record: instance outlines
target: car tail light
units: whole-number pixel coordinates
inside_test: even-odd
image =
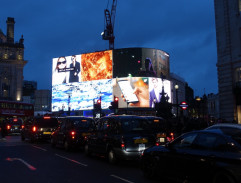
[[[174,133],[171,132],[170,134],[171,140],[174,140]]]
[[[21,129],[24,129],[24,125],[21,125]]]
[[[121,148],[124,149],[125,149],[125,145],[123,137],[122,136],[121,143]]]
[[[37,131],[37,127],[35,126],[33,126],[32,131],[35,132]]]
[[[155,145],[158,146],[161,144],[158,142],[157,141]]]
[[[75,131],[71,131],[71,134],[70,132],[72,139],[75,139],[76,132]]]
[[[9,125],[7,125],[7,130],[10,130],[11,128],[11,126]]]

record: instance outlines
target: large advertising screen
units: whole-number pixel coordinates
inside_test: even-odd
[[[101,98],[101,103],[102,109],[108,109],[113,100],[114,96],[119,97],[119,108],[153,108],[155,103],[160,101],[162,96],[161,94],[162,90],[170,103],[171,101],[171,92],[170,81],[162,79],[158,77],[151,77],[147,75],[146,77],[119,77],[113,78],[113,69],[112,65],[117,65],[119,64],[113,64],[112,50],[90,53],[55,58],[53,59],[52,78],[52,112],[63,111],[68,111],[89,110],[93,109],[94,100]],[[168,64],[168,57],[164,59],[160,59],[163,54],[162,52],[153,55],[157,56],[152,64],[158,71],[161,68],[165,70],[164,65]],[[137,65],[142,66],[141,62],[138,61],[133,67]],[[134,59],[138,59],[135,57],[130,57]]]
[[[56,85],[52,87],[52,111],[54,112],[64,110],[62,111],[67,111],[88,110],[93,109],[93,100],[98,99],[101,97],[101,104],[103,109],[105,109],[109,107],[113,97],[112,94],[112,79],[107,79],[103,80],[94,80],[90,81],[78,82],[64,84]]]
[[[96,80],[107,79],[111,79],[112,77],[112,50],[108,50],[106,51],[90,53],[88,53],[79,55],[65,56],[67,57],[62,56],[58,58],[54,58],[53,60],[52,71],[52,86],[54,86],[60,84],[78,82]]]
[[[170,101],[171,103],[171,92],[170,81],[166,80],[163,80],[159,78],[149,77],[127,77],[125,78],[119,78],[113,79],[113,96],[119,97],[119,108],[146,107],[150,108],[149,107],[153,108],[155,104],[155,102],[160,102],[162,95],[162,89],[163,89],[165,97],[167,97],[169,103]]]

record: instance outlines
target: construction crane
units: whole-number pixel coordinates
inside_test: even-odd
[[[114,49],[114,38],[115,40],[114,32],[114,28],[115,16],[116,12],[117,0],[113,0],[111,12],[107,9],[104,10],[105,17],[105,21],[104,25],[105,29],[104,32],[101,33],[103,41],[104,40],[109,40],[109,49],[112,50]]]

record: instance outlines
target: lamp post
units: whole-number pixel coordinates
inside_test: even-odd
[[[198,114],[198,118],[200,118],[201,105],[200,107],[201,103],[201,99],[202,100],[200,97],[196,97],[196,99],[198,106],[198,110],[197,108],[198,112],[197,110]]]
[[[176,115],[178,119],[178,90],[179,88],[178,84],[174,84],[176,85],[174,86],[176,91]]]

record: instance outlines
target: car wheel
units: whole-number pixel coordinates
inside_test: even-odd
[[[111,148],[108,152],[108,159],[109,163],[114,164],[118,163],[117,162],[117,159],[115,153]]]
[[[149,178],[154,178],[156,175],[158,160],[154,157],[148,157],[150,158],[146,158],[142,160],[141,168],[143,173],[144,177]]]
[[[236,182],[232,176],[227,172],[222,171],[220,172],[219,172],[215,174],[212,182],[215,183],[236,183]]]
[[[56,143],[52,137],[51,139],[51,145],[52,147],[56,147]]]

